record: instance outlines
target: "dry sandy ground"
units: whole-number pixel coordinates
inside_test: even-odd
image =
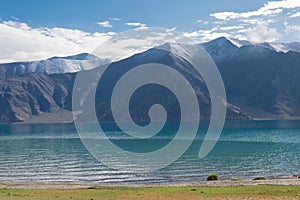
[[[300,186],[300,178],[292,178],[288,179],[283,179],[261,180],[256,181],[250,180],[235,180],[213,181],[207,181],[191,183],[179,183],[157,184],[94,184],[72,183],[67,183],[45,182],[41,183],[41,182],[37,183],[31,182],[0,182],[0,188],[15,189],[81,189],[93,187],[102,187],[100,186],[107,187],[162,187],[160,186],[169,187],[182,187],[186,186],[197,187],[235,187],[239,186],[262,185],[271,185],[294,186]]]

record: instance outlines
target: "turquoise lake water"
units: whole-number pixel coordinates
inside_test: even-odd
[[[123,170],[114,170],[102,164],[93,157],[85,148],[77,134],[73,124],[68,124],[0,125],[0,181],[20,181],[41,182],[50,181],[103,183],[107,182],[122,183],[152,183],[190,181],[192,182],[202,180],[210,173],[217,173],[222,179],[235,178],[252,178],[256,176],[273,177],[279,175],[287,175],[300,174],[300,121],[260,121],[256,122],[236,121],[227,123],[218,142],[213,150],[203,159],[198,158],[198,153],[203,139],[201,131],[189,149],[176,161],[167,167],[155,172],[147,173],[134,173]],[[106,134],[118,144],[125,147],[130,146],[142,151],[150,147],[164,145],[172,138],[167,135],[146,141],[149,145],[139,145],[138,141],[125,139],[120,132],[112,132]],[[112,160],[116,159],[113,154],[109,155]]]

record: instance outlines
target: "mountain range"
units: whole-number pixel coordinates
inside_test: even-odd
[[[225,86],[227,97],[227,119],[295,119],[300,117],[300,43],[255,43],[222,37],[200,45],[207,51],[215,62],[221,74]],[[84,73],[88,70],[92,70],[93,74],[103,73],[101,66],[110,61],[85,53],[67,57],[54,57],[46,60],[38,61],[0,64],[0,122],[23,122],[27,123],[42,122],[63,122],[72,121],[72,93],[74,81],[77,73]],[[189,60],[188,56],[197,56],[193,50],[192,45],[170,44],[165,44],[169,51],[156,47],[110,64],[111,77],[104,79],[104,87],[96,93],[96,98],[105,101],[96,105],[97,116],[100,121],[113,121],[110,105],[106,100],[111,94],[111,86],[123,73],[138,65],[151,62],[165,64],[178,71],[187,78],[197,93],[202,118],[209,119],[211,105],[208,91],[203,79],[194,72],[192,64]],[[153,87],[141,95],[137,94],[131,105],[133,112],[132,117],[137,121],[148,121],[147,108],[158,98],[170,113],[168,120],[176,120],[179,114],[178,109],[174,109],[178,103],[173,98],[172,93],[168,93],[162,88]],[[84,112],[80,114],[88,119]]]
[[[23,74],[33,72],[43,74],[71,73],[94,68],[96,66],[100,66],[106,64],[111,61],[107,59],[101,59],[93,55],[86,53],[81,54],[64,57],[53,57],[46,60],[35,61],[29,62],[22,62],[6,63],[0,64],[0,79],[6,79],[10,77],[14,77]]]

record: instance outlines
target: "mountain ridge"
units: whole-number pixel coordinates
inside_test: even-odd
[[[106,64],[110,62],[109,60],[105,59],[101,59],[91,54],[85,53],[63,57],[52,57],[45,60],[22,62],[4,63],[0,64],[0,79],[5,79],[11,77],[18,76],[25,73],[29,73],[34,72],[44,74],[48,74],[67,73],[76,72],[93,68],[94,66],[98,66]]]
[[[264,44],[254,45],[222,37],[200,45],[207,51],[215,62],[223,79],[226,91],[228,104],[227,108],[228,112],[227,119],[295,119],[300,118],[300,52],[290,50],[286,52],[278,51]],[[28,72],[22,73],[15,73],[0,79],[0,122],[25,122],[29,123],[32,119],[46,115],[48,120],[58,112],[62,113],[60,121],[72,120],[72,91],[75,77],[77,73],[86,73],[80,70],[76,72],[52,74]],[[200,103],[201,113],[204,119],[208,119],[210,114],[210,100],[208,91],[202,77],[197,75],[193,69],[193,56],[197,56],[192,50],[197,46],[168,43],[112,63],[111,77],[105,79],[105,87],[102,93],[97,93],[97,98],[102,98],[109,95],[108,87],[113,82],[114,78],[134,66],[150,62],[165,64],[180,72],[194,85]],[[139,99],[133,102],[134,113],[133,115],[137,121],[147,120],[147,112],[136,109],[151,104],[150,100],[154,100],[147,91],[144,95],[150,98],[144,98],[138,95]],[[112,120],[110,113],[110,108],[108,104],[96,105],[99,120],[108,121]],[[166,100],[172,96],[171,94],[166,98],[161,98],[162,102],[170,109],[175,105],[175,101]],[[89,54],[81,54],[67,57],[69,59],[82,61]],[[103,73],[97,63],[89,69],[96,74]],[[159,89],[154,93],[154,97],[159,97],[166,93]],[[170,120],[175,119],[177,114],[174,110]],[[295,49],[299,43],[291,43]],[[61,59],[54,56],[53,60]]]
[[[109,64],[111,60],[98,58],[97,56],[87,53],[81,53],[79,54],[61,57],[56,56],[43,60],[20,62],[0,63],[0,79],[4,79],[15,76],[21,75],[21,74],[33,72],[45,74],[69,73],[92,69],[101,65]],[[211,56],[215,62],[222,62],[223,58],[232,55],[236,50],[244,47],[249,46],[256,48],[260,47],[264,49],[268,49],[272,51],[287,53],[291,51],[300,53],[300,42],[282,43],[273,43],[275,42],[268,43],[264,42],[262,43],[258,43],[242,40],[232,38],[220,37],[215,39],[208,42],[197,44],[204,48]],[[152,48],[167,48],[166,44]],[[176,45],[182,45],[181,43]],[[175,44],[171,44],[174,46]]]

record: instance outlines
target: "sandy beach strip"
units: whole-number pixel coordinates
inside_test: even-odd
[[[190,187],[232,187],[247,186],[262,185],[273,186],[271,185],[278,186],[300,186],[300,178],[291,178],[289,179],[282,179],[260,180],[229,180],[211,181],[191,182],[193,183],[181,182],[172,183],[152,184],[123,184],[105,183],[97,184],[79,183],[57,182],[0,182],[0,188],[15,189],[85,189],[99,187]]]

